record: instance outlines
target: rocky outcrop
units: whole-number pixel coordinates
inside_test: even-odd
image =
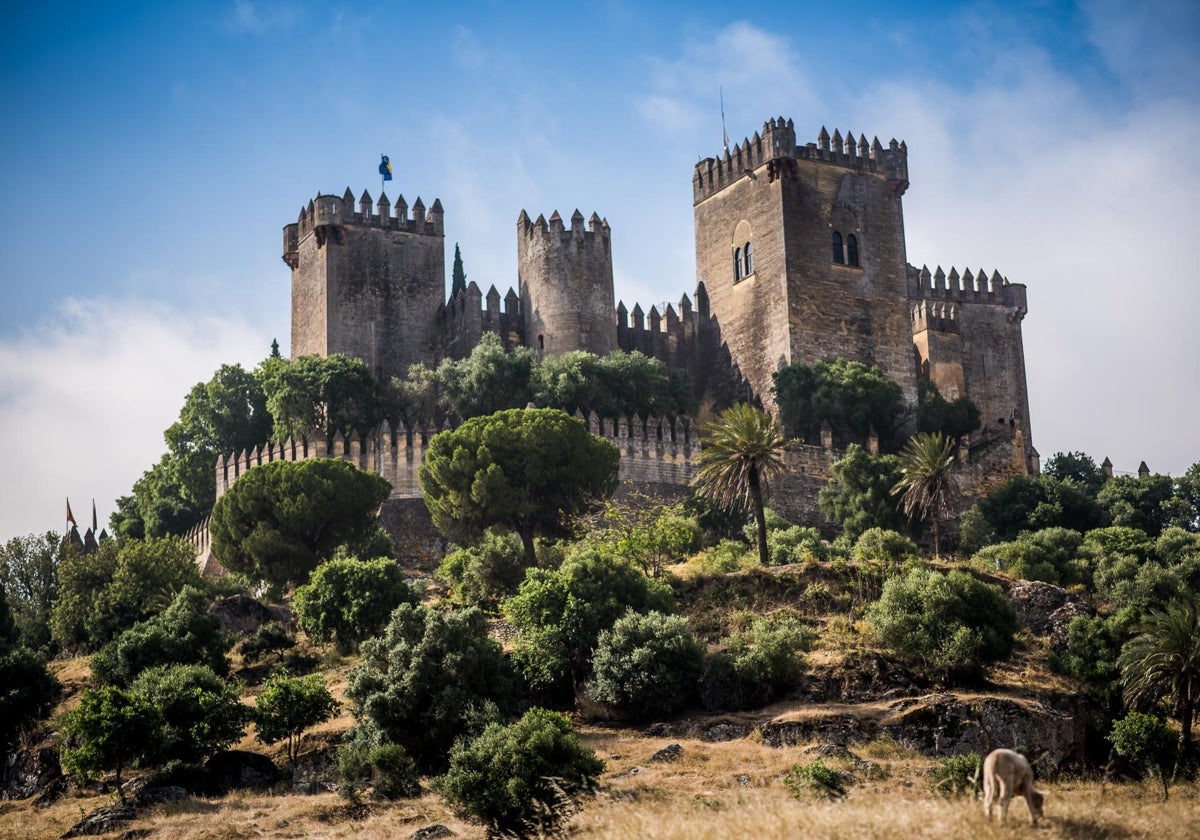
[[[19,750],[8,755],[3,771],[2,799],[23,799],[42,793],[62,777],[58,750],[51,746],[40,746],[34,748]]]
[[[1034,635],[1049,637],[1052,649],[1057,653],[1065,652],[1067,639],[1067,627],[1076,616],[1090,616],[1094,612],[1083,598],[1060,587],[1045,582],[1019,580],[1012,583],[1007,595],[1011,604],[1021,620]]]
[[[934,757],[976,752],[983,755],[998,747],[1022,747],[1040,775],[1052,775],[1076,764],[1083,759],[1084,734],[1076,719],[1033,700],[1020,700],[1004,697],[981,697],[965,698],[950,694],[934,694],[849,710],[842,706],[825,714],[811,709],[801,718],[773,720],[759,727],[763,742],[776,748],[815,742],[845,747],[865,743],[881,736],[888,736],[902,745]]]
[[[876,653],[852,653],[834,666],[814,670],[806,679],[799,693],[807,699],[816,702],[867,702],[880,699],[890,699],[920,694],[924,683],[919,677],[900,664]]]
[[[245,594],[236,594],[215,601],[209,607],[209,611],[217,616],[220,621],[222,631],[239,636],[254,632],[262,625],[269,622],[278,622],[289,628],[295,628],[295,616],[288,608],[267,606]]]
[[[293,792],[308,795],[337,791],[338,787],[337,768],[337,757],[338,747],[334,744],[322,749],[310,751],[297,756],[292,777]]]
[[[108,833],[128,826],[136,816],[135,808],[130,805],[119,805],[115,806],[97,808],[88,814],[61,836],[62,840],[83,836],[93,836]]]
[[[208,776],[209,793],[222,794],[238,789],[271,787],[281,776],[277,767],[269,758],[258,753],[238,750],[229,750],[216,753],[206,761],[205,766]]]

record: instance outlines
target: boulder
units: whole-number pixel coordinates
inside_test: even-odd
[[[129,805],[118,805],[98,808],[88,814],[61,836],[62,840],[69,838],[84,836],[93,836],[112,832],[127,826],[132,822],[136,815],[134,807]]]
[[[673,762],[679,759],[683,753],[683,748],[677,743],[672,743],[660,749],[651,756],[649,762]]]
[[[807,698],[815,702],[848,702],[857,703],[921,694],[923,681],[914,673],[898,663],[876,653],[852,653],[832,667],[814,671],[804,682],[800,692]]]
[[[304,753],[297,757],[292,776],[293,792],[308,795],[337,791],[338,787],[337,766],[338,746],[332,745],[325,748]]]
[[[986,697],[964,700],[949,694],[935,694],[894,703],[879,724],[879,730],[905,746],[933,756],[963,755],[974,752],[982,756],[997,748],[1022,748],[1039,774],[1043,776],[1055,774],[1082,760],[1084,753],[1084,735],[1074,718],[1033,700],[998,697]]]
[[[17,751],[8,755],[3,775],[2,799],[23,799],[42,793],[49,786],[62,777],[58,750],[53,747],[42,746]]]
[[[1053,651],[1061,653],[1066,649],[1067,628],[1071,620],[1077,616],[1090,616],[1094,612],[1083,598],[1060,587],[1045,582],[1020,580],[1014,582],[1007,593],[1007,597],[1020,619],[1031,632],[1039,636],[1049,636]]]
[[[245,594],[237,594],[214,601],[209,607],[209,611],[216,615],[220,621],[222,631],[240,636],[254,632],[262,625],[272,621],[281,623],[290,628],[294,628],[295,622],[294,614],[287,608],[267,606]]]
[[[275,764],[267,757],[259,753],[237,750],[227,750],[215,754],[206,761],[205,768],[209,777],[209,792],[221,795],[232,790],[250,788],[268,788],[282,777]]]
[[[437,840],[448,837],[454,836],[454,832],[442,824],[433,824],[417,830],[410,835],[410,840]]]
[[[190,793],[182,787],[175,785],[154,787],[147,787],[139,791],[135,798],[138,806],[143,807],[160,804],[180,801],[188,798]]]

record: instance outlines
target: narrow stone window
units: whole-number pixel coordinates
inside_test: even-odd
[[[744,265],[744,273],[746,277],[750,275],[754,272],[751,250],[751,245],[748,241],[744,247],[744,255],[743,259]]]
[[[849,234],[846,238],[847,264],[855,267],[859,266],[859,256],[857,239],[854,234]]]
[[[544,350],[544,335],[539,335],[537,341],[538,339],[538,347],[539,351]]]
[[[832,236],[832,261],[836,264],[844,264],[843,242],[841,234],[837,231],[833,231]]]
[[[735,282],[740,281],[743,277],[742,252],[740,248],[735,250],[734,255],[734,278]]]

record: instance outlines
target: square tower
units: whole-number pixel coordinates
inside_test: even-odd
[[[905,146],[893,140],[888,148],[836,132],[831,139],[823,128],[818,142],[797,147],[793,122],[780,117],[764,123],[763,130],[719,158],[709,158],[697,164],[693,178],[697,273],[723,344],[752,393],[747,395],[773,407],[773,373],[788,364],[840,357],[875,365],[901,386],[907,403],[916,404],[916,378],[907,290],[907,267],[901,197],[908,185]]]
[[[381,383],[406,374],[409,366],[415,362],[435,363],[440,337],[440,313],[445,294],[444,214],[438,199],[427,213],[419,197],[410,214],[402,195],[393,209],[386,195],[381,195],[373,213],[371,196],[365,190],[356,207],[349,188],[341,198],[320,194],[303,209],[297,222],[284,227],[284,259],[292,270],[292,311],[291,356],[341,354],[364,360]]]

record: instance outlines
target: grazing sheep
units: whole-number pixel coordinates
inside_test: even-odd
[[[1025,796],[1034,827],[1042,815],[1044,792],[1034,789],[1032,768],[1025,757],[1010,749],[996,749],[987,756],[983,764],[983,805],[986,818],[991,819],[993,802],[998,799],[1002,823],[1006,819],[1008,807],[1013,796]]]

